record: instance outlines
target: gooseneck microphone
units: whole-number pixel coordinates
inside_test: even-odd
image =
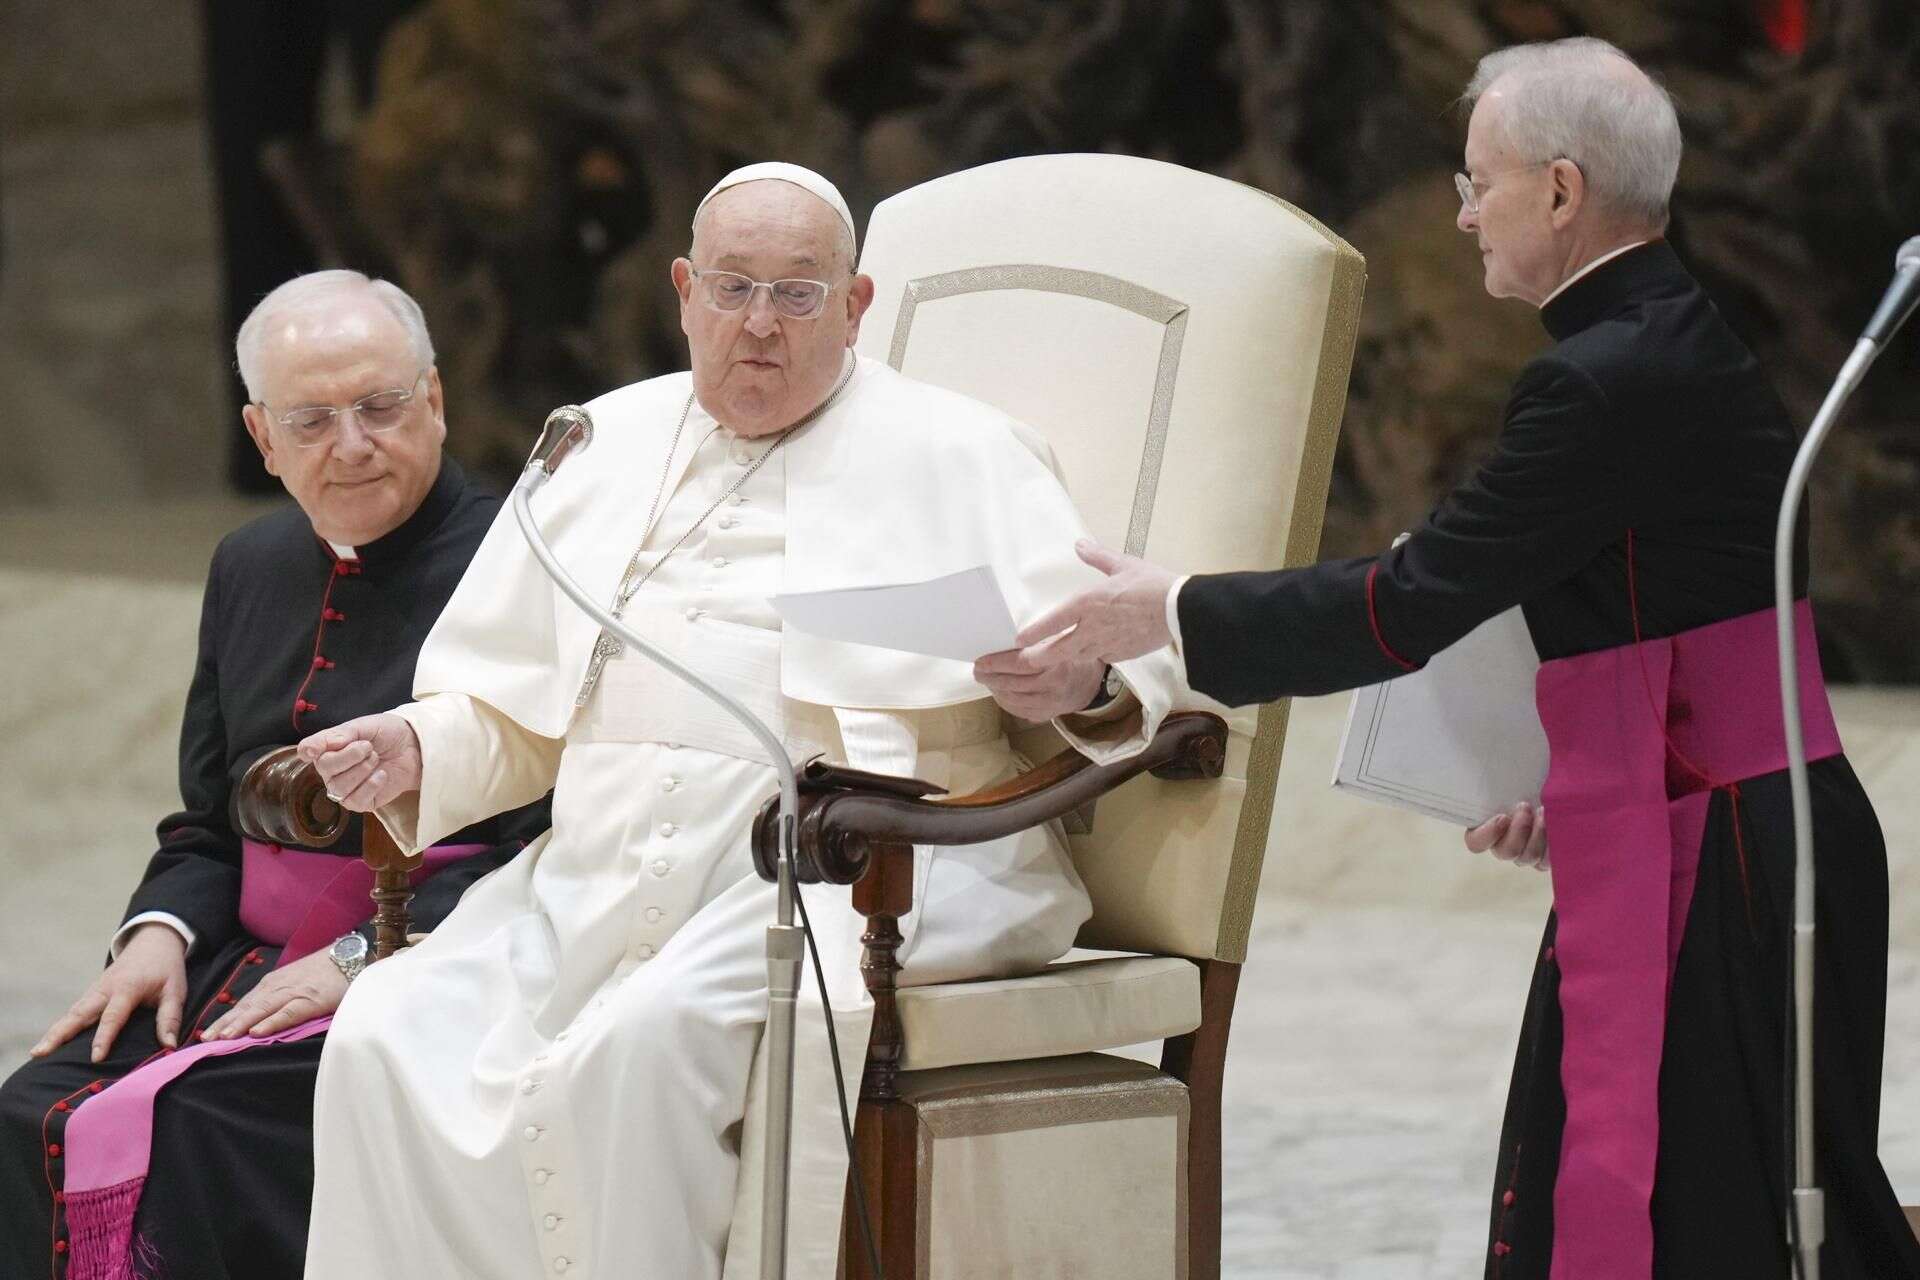
[[[591,416],[579,406],[562,406],[551,413],[511,497],[511,505],[531,551],[546,573],[569,599],[608,632],[709,697],[748,729],[766,752],[778,776],[780,792],[776,922],[768,927],[769,1007],[767,1031],[769,1071],[766,1165],[763,1189],[760,1273],[762,1280],[781,1280],[785,1277],[796,1007],[804,941],[802,928],[794,923],[796,894],[794,868],[798,791],[794,768],[783,741],[745,707],[654,646],[593,600],[562,566],[542,536],[531,510],[530,500],[569,456],[584,451],[594,438]]]
[[[1904,243],[1897,252],[1895,277],[1860,339],[1881,350],[1920,304],[1920,236],[1915,236]]]
[[[1795,853],[1792,942],[1793,1130],[1793,1182],[1787,1224],[1799,1280],[1819,1280],[1819,1249],[1825,1237],[1824,1193],[1816,1183],[1813,1074],[1815,927],[1815,868],[1809,780],[1801,717],[1793,585],[1795,526],[1813,462],[1844,405],[1884,346],[1920,303],[1920,235],[1905,241],[1896,254],[1895,278],[1821,406],[1792,464],[1778,515],[1775,548],[1775,591],[1781,696],[1791,792]]]

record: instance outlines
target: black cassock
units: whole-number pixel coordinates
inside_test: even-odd
[[[1233,705],[1348,689],[1410,671],[1493,615],[1519,604],[1543,662],[1635,644],[1635,611],[1643,638],[1672,636],[1773,607],[1773,533],[1796,438],[1787,414],[1752,358],[1666,243],[1657,241],[1604,263],[1549,302],[1541,316],[1556,344],[1522,370],[1492,457],[1401,545],[1383,555],[1286,571],[1195,576],[1182,589],[1177,606],[1189,678],[1196,689]],[[1731,796],[1716,790],[1708,806],[1697,879],[1672,980],[1658,1073],[1658,1143],[1651,1195],[1654,1276],[1762,1280],[1788,1274],[1784,1226],[1791,1169],[1787,1022],[1794,855],[1787,776],[1783,770],[1739,782],[1737,827]],[[1877,1156],[1886,995],[1888,888],[1885,846],[1873,809],[1842,754],[1811,765],[1818,862],[1817,1048],[1819,1176],[1827,1192],[1826,1277],[1920,1277],[1920,1254]],[[1554,1193],[1567,1105],[1560,1074],[1563,1022],[1550,916],[1532,982],[1497,1161],[1485,1274],[1507,1280],[1548,1276],[1554,1241]],[[1805,594],[1805,520],[1795,578]]]
[[[196,664],[183,720],[180,751],[181,810],[158,824],[159,846],[125,914],[170,913],[193,930],[182,1045],[274,969],[281,950],[247,934],[240,923],[241,841],[228,820],[231,789],[258,756],[325,728],[408,702],[418,652],[500,506],[447,459],[420,508],[397,529],[343,561],[320,539],[297,507],[275,511],[228,535],[215,552],[205,593]],[[268,1280],[302,1274],[313,1174],[311,1111],[322,1036],[202,1060],[158,1094],[151,1163],[135,1224],[136,1260],[143,1274],[175,1280]],[[45,1059],[27,1063],[0,1087],[0,1279],[31,1280],[63,1274],[66,1252],[64,1212],[57,1212],[65,1118],[88,1097],[160,1052],[153,1007],[136,1010],[103,1063],[89,1062],[92,1032],[85,1030]],[[550,825],[547,800],[470,827],[448,842],[490,846],[426,879],[410,905],[416,929],[431,929],[451,910],[465,889]],[[361,838],[358,818],[329,852],[357,858]]]

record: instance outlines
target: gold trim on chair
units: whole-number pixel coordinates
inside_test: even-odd
[[[1332,281],[1298,482],[1283,558],[1284,568],[1306,564],[1316,558],[1323,528],[1326,499],[1345,406],[1366,281],[1365,260],[1357,251],[1316,219],[1269,192],[1259,192],[1325,236],[1334,253]],[[1245,786],[1214,956],[1221,960],[1243,964],[1249,944],[1253,911],[1269,835],[1278,774],[1291,700],[1281,699],[1260,708],[1245,774]]]
[[[1021,289],[1075,296],[1114,305],[1165,327],[1135,493],[1124,548],[1128,554],[1143,555],[1164,455],[1179,360],[1189,310],[1187,304],[1131,282],[1104,273],[1038,264],[998,264],[948,272],[912,280],[905,286],[887,362],[897,371],[902,370],[916,308],[922,303],[973,293]]]

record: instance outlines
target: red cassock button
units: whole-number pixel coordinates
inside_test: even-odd
[[[58,1254],[65,1254],[68,1250],[68,1242],[65,1240],[57,1240],[54,1245],[54,1251]]]
[[[61,1144],[53,1143],[48,1146],[47,1150],[48,1156],[58,1158],[62,1152]]]
[[[229,991],[220,991],[215,998],[217,1003],[226,1004],[230,1004],[234,1002],[234,998]]]
[[[90,1093],[98,1093],[102,1091],[105,1086],[104,1081],[94,1081],[87,1086]]]
[[[1511,1252],[1511,1246],[1503,1241],[1493,1243],[1493,1251],[1495,1255],[1503,1257],[1507,1255]]]
[[[64,1101],[56,1103],[53,1109],[57,1112],[65,1113],[71,1109],[69,1104]]]
[[[1503,1206],[1510,1207],[1515,1203],[1515,1194],[1512,1190],[1508,1190],[1503,1194],[1502,1201]]]

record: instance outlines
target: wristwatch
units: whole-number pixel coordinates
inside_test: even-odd
[[[350,984],[367,967],[369,947],[364,936],[358,933],[350,932],[335,940],[328,952],[329,957]]]
[[[1109,665],[1105,670],[1101,687],[1092,700],[1083,710],[1082,714],[1102,709],[1123,693],[1127,687],[1118,670]]]

